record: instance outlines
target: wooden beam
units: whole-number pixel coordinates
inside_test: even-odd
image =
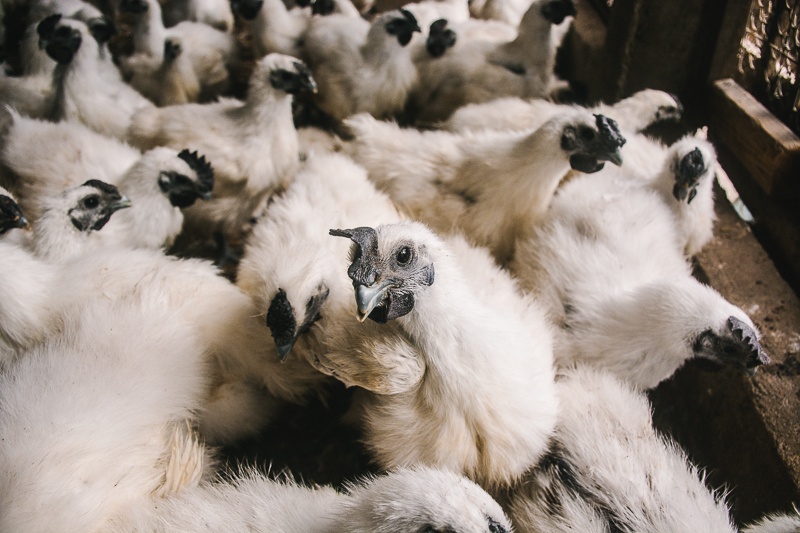
[[[710,68],[708,80],[710,82],[726,78],[733,78],[740,82],[738,68],[738,55],[741,41],[745,33],[754,0],[730,0],[726,6],[715,49],[713,61]]]
[[[711,107],[711,127],[719,138],[732,150],[760,186],[769,196],[777,191],[795,189],[798,178],[796,172],[800,165],[800,138],[778,119],[765,107],[733,80],[728,78],[713,83],[710,101]]]

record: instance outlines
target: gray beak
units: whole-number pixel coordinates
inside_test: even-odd
[[[276,348],[279,360],[282,364],[286,360],[294,345],[296,341],[296,338],[293,338],[290,343],[286,344],[287,345],[276,346]]]
[[[398,286],[398,283],[392,280],[387,280],[368,286],[358,284],[354,284],[356,293],[357,311],[357,318],[360,322],[364,322],[374,308],[380,304],[386,296],[387,291]]]
[[[132,205],[131,200],[127,196],[123,194],[121,198],[117,201],[109,205],[109,209],[110,209],[112,213],[122,209],[131,207]]]
[[[621,151],[618,147],[616,150],[607,154],[609,161],[616,165],[621,167],[623,162]]]

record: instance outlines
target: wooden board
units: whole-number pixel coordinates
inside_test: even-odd
[[[736,155],[768,196],[779,190],[793,189],[798,179],[797,171],[800,166],[800,138],[774,116],[759,102],[733,80],[728,78],[714,82],[710,96],[711,114],[711,126],[717,135]]]

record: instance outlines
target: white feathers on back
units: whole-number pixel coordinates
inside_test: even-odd
[[[652,427],[650,407],[645,396],[608,374],[584,367],[565,372],[557,383],[560,402],[559,420],[550,450],[539,466],[529,473],[530,477],[514,489],[506,507],[518,533],[588,531],[598,533],[612,531],[635,531],[645,533],[704,531],[719,533],[735,533],[723,497],[705,487],[703,476],[676,445],[660,436]]]
[[[298,533],[313,531],[324,533],[404,533],[420,531],[457,531],[465,533],[509,533],[511,527],[501,508],[478,486],[462,477],[447,471],[418,466],[400,469],[350,485],[348,493],[340,494],[327,487],[306,488],[291,482],[278,483],[255,473],[242,474],[230,483],[208,483],[186,490],[170,498],[154,501],[145,506],[131,506],[110,528],[116,532],[149,531],[160,532],[205,530]]]
[[[0,528],[9,531],[98,531],[121,507],[131,501],[147,499],[165,483],[165,465],[169,458],[170,426],[183,423],[197,405],[197,398],[209,385],[197,358],[201,353],[190,330],[178,318],[154,309],[137,309],[125,303],[100,302],[85,309],[73,308],[66,314],[62,336],[30,351],[0,377],[2,382],[0,428],[0,461],[3,480],[0,495]]]

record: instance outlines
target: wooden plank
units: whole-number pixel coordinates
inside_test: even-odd
[[[770,196],[777,190],[792,189],[798,179],[796,171],[800,166],[800,138],[774,116],[759,102],[733,80],[728,78],[714,82],[710,98],[711,112],[711,127],[722,140],[737,156],[763,190]]]

